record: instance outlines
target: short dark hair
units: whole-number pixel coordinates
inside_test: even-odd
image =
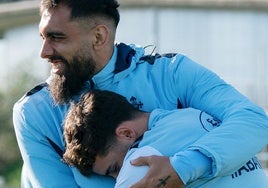
[[[122,96],[113,92],[107,91],[94,90],[85,94],[77,104],[72,104],[65,119],[64,126],[64,136],[66,144],[66,149],[62,159],[69,165],[77,167],[82,174],[89,175],[92,173],[92,168],[95,161],[96,155],[105,156],[112,145],[115,138],[115,131],[119,124],[125,121],[133,119],[140,111],[130,104],[125,97]]]
[[[119,7],[119,3],[115,0],[42,0],[41,3],[40,9],[40,13],[41,13],[46,9],[50,9],[55,7],[59,4],[63,4],[68,6],[71,10],[71,19],[80,18],[84,18],[93,16],[97,15],[98,16],[104,16],[113,19],[116,27],[120,21],[120,17],[119,12],[117,8]]]

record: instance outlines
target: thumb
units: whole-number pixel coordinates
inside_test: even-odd
[[[144,165],[149,166],[148,157],[137,157],[139,158],[130,161],[131,164],[135,166],[146,166]]]

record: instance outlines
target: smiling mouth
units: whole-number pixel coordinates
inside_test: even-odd
[[[55,74],[62,75],[64,71],[65,65],[63,61],[59,60],[55,61],[52,61],[50,62],[51,66],[52,73]]]

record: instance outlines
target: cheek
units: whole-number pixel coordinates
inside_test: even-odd
[[[71,61],[74,57],[76,53],[75,54],[76,49],[75,48],[67,47],[69,46],[65,46],[61,45],[63,46],[58,46],[56,50],[58,54],[59,54],[65,58],[68,62]]]
[[[107,169],[105,160],[101,159],[97,157],[96,158],[96,159],[92,169],[94,170],[92,171],[100,175],[105,175],[105,169]]]
[[[75,57],[80,55],[82,50],[81,47],[81,45],[77,45],[76,43],[73,43],[69,41],[63,41],[65,42],[60,42],[54,43],[54,46],[53,44],[55,50],[57,54],[58,55],[59,55],[65,58],[68,62],[72,60]]]
[[[93,166],[93,172],[100,175],[104,175],[103,170],[102,172],[103,167],[98,164],[100,163],[95,163]]]

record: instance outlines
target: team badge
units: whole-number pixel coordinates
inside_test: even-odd
[[[202,126],[205,130],[209,132],[210,131],[215,128],[220,126],[221,125],[221,121],[216,118],[213,117],[203,112],[201,112],[200,115],[200,121],[202,125]]]

